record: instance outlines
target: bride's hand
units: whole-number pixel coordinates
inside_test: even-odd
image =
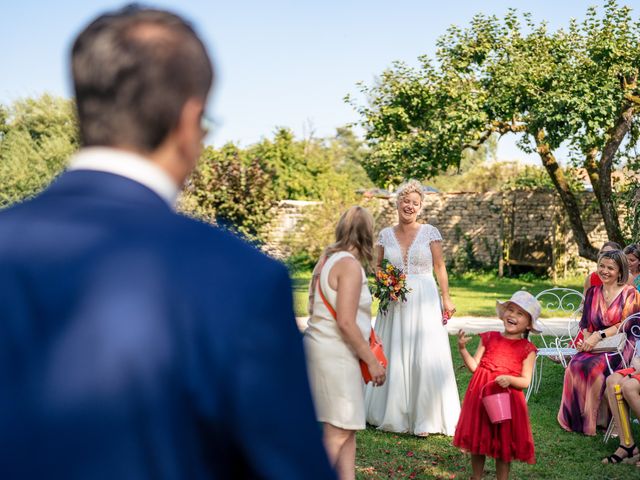
[[[451,318],[456,311],[455,305],[453,303],[451,299],[448,296],[443,298],[442,302],[443,306],[443,313],[448,314],[448,318]]]

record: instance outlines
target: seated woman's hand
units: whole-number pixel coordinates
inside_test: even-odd
[[[581,351],[586,352],[590,352],[596,346],[599,341],[600,340],[598,335],[596,334],[592,334],[580,344],[578,346],[578,350]]]
[[[379,386],[383,385],[386,379],[386,370],[377,360],[367,364],[370,373],[372,378],[372,381],[375,386]]]

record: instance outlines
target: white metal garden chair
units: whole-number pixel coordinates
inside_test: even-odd
[[[640,313],[636,313],[629,316],[622,321],[618,327],[617,333],[624,333],[626,336],[625,342],[614,352],[608,353],[606,355],[607,364],[610,374],[613,373],[610,359],[619,356],[622,362],[621,368],[628,368],[631,362],[627,362],[623,355],[623,351],[627,348],[631,348],[632,353],[629,358],[640,355]],[[614,422],[612,417],[604,437],[605,444],[610,439],[614,432],[615,428]]]
[[[565,369],[571,357],[577,353],[573,343],[574,339],[579,331],[579,323],[583,300],[583,293],[573,289],[561,287],[555,287],[541,292],[535,296],[542,306],[542,311],[548,314],[565,316],[569,313],[569,319],[565,326],[559,328],[544,320],[540,320],[544,331],[540,335],[543,346],[537,350],[531,382],[526,394],[527,402],[532,393],[537,393],[542,382],[543,366],[544,359],[548,358],[561,364]],[[552,339],[548,340],[549,335]]]

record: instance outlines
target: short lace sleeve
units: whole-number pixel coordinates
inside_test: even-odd
[[[443,239],[438,229],[432,225],[428,225],[428,230],[427,235],[429,244],[434,241],[442,241]]]
[[[377,240],[375,243],[375,246],[379,246],[386,247],[386,241],[388,236],[387,233],[388,228],[384,228],[379,232]]]

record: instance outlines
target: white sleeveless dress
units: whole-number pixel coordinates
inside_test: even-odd
[[[392,302],[386,315],[378,313],[375,324],[375,330],[382,342],[389,362],[386,383],[380,387],[367,386],[365,400],[368,423],[386,431],[423,435],[431,433],[454,434],[460,411],[460,404],[452,361],[448,333],[443,325],[439,292],[433,274],[433,261],[430,248],[431,241],[442,241],[439,231],[431,225],[422,225],[407,253],[406,263],[393,229],[389,227],[381,230],[377,244],[384,248],[384,257],[394,265],[407,273],[407,283],[410,290],[405,303]]]
[[[335,310],[337,294],[329,285],[328,279],[330,271],[337,261],[348,256],[354,258],[349,252],[335,252],[326,262],[322,270],[314,296],[313,311],[304,335],[304,343],[310,383],[318,421],[325,422],[337,427],[349,430],[360,430],[366,428],[364,401],[364,384],[361,374],[358,358],[352,349],[345,343],[335,320],[324,304],[318,292],[320,284],[327,300]],[[363,337],[368,341],[371,330],[371,304],[372,300],[364,270],[362,270],[362,286],[356,320]]]

